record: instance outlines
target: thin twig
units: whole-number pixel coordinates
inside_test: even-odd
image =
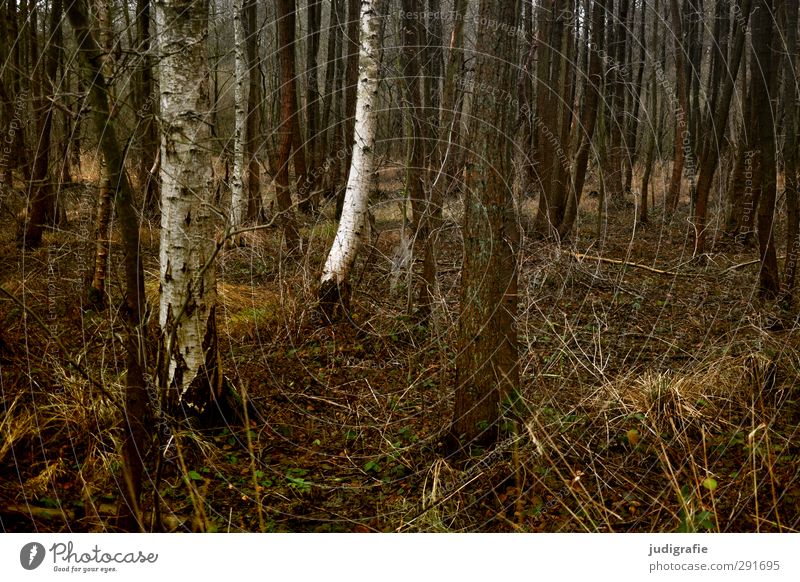
[[[679,277],[686,277],[709,276],[704,273],[682,273],[671,271],[662,270],[645,265],[628,261],[613,259],[600,256],[589,255],[580,253],[572,252],[571,255],[580,260],[594,260],[600,262],[632,267],[641,269],[658,274]]]
[[[720,272],[720,275],[724,275],[735,270],[752,265],[756,264],[761,263],[761,258],[734,265],[727,268]],[[779,261],[784,259],[786,257],[785,256],[778,257]]]

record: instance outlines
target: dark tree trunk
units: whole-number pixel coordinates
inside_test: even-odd
[[[720,39],[715,44],[721,48],[714,52],[712,59],[712,81],[714,85],[711,99],[702,125],[705,138],[702,142],[699,163],[699,177],[696,189],[695,220],[695,230],[696,236],[695,255],[704,253],[707,233],[706,221],[709,195],[713,182],[713,178],[719,164],[719,159],[723,153],[725,134],[728,123],[729,111],[744,50],[745,38],[745,27],[737,25],[730,62],[724,48],[727,43]],[[743,0],[741,15],[746,23],[750,16],[751,0]],[[725,21],[721,28],[728,28],[728,21],[722,13],[717,16]]]
[[[797,264],[800,257],[800,207],[798,185],[798,146],[797,135],[798,125],[797,110],[798,86],[796,62],[798,45],[797,38],[798,14],[798,0],[785,0],[781,7],[783,15],[786,54],[784,64],[784,92],[783,99],[785,111],[784,125],[786,129],[786,136],[783,155],[787,212],[787,236],[783,286],[780,293],[788,304],[792,303],[796,280]]]
[[[751,67],[752,74],[751,83],[752,108],[751,113],[751,134],[754,138],[758,148],[755,154],[754,177],[754,188],[760,192],[758,210],[758,237],[761,265],[759,280],[760,292],[767,297],[773,297],[778,293],[780,284],[774,238],[774,220],[777,178],[776,170],[775,131],[773,116],[772,98],[777,95],[777,69],[773,52],[775,45],[775,36],[772,0],[755,0],[756,8],[753,13]]]
[[[258,5],[256,0],[245,0],[243,8],[244,16],[243,21],[246,37],[245,46],[249,79],[249,89],[248,94],[245,154],[245,160],[247,168],[245,185],[247,189],[247,219],[255,223],[261,216],[263,211],[261,191],[261,168],[258,157],[259,146],[262,142],[261,131],[262,84],[261,60],[259,54],[259,41],[260,29],[257,18],[257,11]]]
[[[610,202],[617,204],[624,200],[625,196],[624,186],[625,158],[627,151],[624,142],[624,138],[626,123],[626,103],[625,94],[626,90],[628,65],[626,57],[628,42],[629,30],[626,25],[630,6],[630,0],[616,0],[616,12],[615,21],[608,27],[612,34],[612,40],[608,44],[613,61],[610,65],[610,70],[608,82],[610,96],[608,133],[609,137],[608,156],[608,164],[604,172],[606,187],[606,194]]]
[[[99,310],[105,306],[107,269],[110,244],[109,235],[109,228],[113,205],[111,185],[107,176],[102,176],[98,196],[95,229],[95,259],[94,272],[88,298],[90,304]]]
[[[314,213],[319,206],[318,183],[319,169],[322,165],[322,154],[320,134],[320,110],[321,98],[318,83],[318,55],[320,47],[322,4],[321,0],[308,0],[307,7],[307,19],[308,39],[306,61],[306,103],[305,107],[306,115],[306,160],[308,168],[308,179],[305,188],[308,193],[308,202],[301,208],[308,213]]]
[[[601,88],[603,76],[602,72],[601,51],[604,51],[605,41],[605,31],[604,27],[606,7],[605,0],[595,0],[592,12],[591,27],[591,43],[594,48],[590,53],[588,75],[585,85],[583,110],[579,126],[580,144],[576,156],[573,188],[568,197],[564,218],[559,228],[559,236],[566,239],[573,228],[581,198],[597,120]]]
[[[433,300],[436,273],[431,246],[430,201],[426,183],[429,137],[425,113],[425,93],[427,89],[424,83],[422,62],[419,55],[426,54],[424,50],[427,44],[424,29],[424,22],[420,19],[403,19],[402,37],[403,49],[402,68],[409,119],[407,137],[406,180],[405,188],[411,203],[415,228],[414,239],[415,255],[423,255],[423,275],[419,285],[418,304],[420,315],[424,317],[429,313]],[[422,12],[423,5],[421,0],[403,0],[402,9],[407,14],[417,14]]]
[[[299,247],[299,233],[294,217],[293,205],[291,196],[289,166],[293,143],[297,109],[295,71],[295,0],[276,0],[276,21],[280,69],[280,99],[281,103],[279,127],[279,139],[276,181],[276,196],[288,252],[295,252]]]
[[[144,333],[140,326],[144,304],[144,279],[139,243],[139,229],[133,190],[125,170],[123,150],[117,138],[114,122],[110,114],[108,100],[108,85],[102,70],[103,54],[92,32],[85,0],[71,0],[67,5],[67,16],[75,35],[84,72],[84,77],[89,86],[88,101],[92,111],[91,119],[100,141],[100,148],[115,195],[115,205],[123,243],[126,292],[124,311],[128,328],[126,344],[127,354],[123,456],[125,481],[123,492],[124,503],[121,507],[120,526],[128,530],[144,530],[140,505],[141,490],[149,428],[146,427],[148,404],[143,368],[145,342]]]
[[[454,0],[453,13],[454,17],[453,28],[449,44],[443,86],[440,128],[435,159],[436,167],[442,169],[434,176],[433,195],[436,219],[441,216],[441,207],[450,192],[450,187],[456,180],[457,169],[460,165],[460,140],[461,110],[463,102],[463,95],[461,77],[464,58],[463,37],[466,8],[466,0]]]
[[[464,243],[459,340],[460,348],[456,360],[456,389],[454,415],[451,430],[453,449],[462,450],[476,444],[494,444],[500,434],[503,415],[503,402],[519,389],[518,347],[515,327],[518,281],[517,258],[519,235],[511,189],[514,113],[503,96],[511,94],[515,86],[515,73],[511,64],[516,53],[515,40],[503,31],[516,29],[515,3],[502,0],[481,0],[479,14],[483,22],[497,22],[499,27],[480,27],[475,55],[476,87],[490,87],[498,91],[477,91],[472,106],[472,135],[478,148],[472,160],[478,170],[469,179],[465,196]]]
[[[666,203],[666,212],[671,216],[677,209],[681,194],[683,173],[686,160],[687,144],[691,143],[689,120],[689,102],[686,69],[685,48],[683,40],[683,32],[684,28],[682,14],[678,0],[671,0],[671,10],[672,34],[674,38],[674,44],[677,97],[678,101],[675,122],[673,168]]]
[[[56,220],[56,201],[50,174],[50,162],[54,108],[53,104],[60,53],[63,49],[61,29],[62,7],[62,0],[54,0],[50,14],[48,44],[45,49],[45,74],[37,73],[36,92],[37,145],[29,189],[32,193],[24,232],[20,241],[25,248],[32,248],[40,245],[44,228],[47,223],[53,224]],[[31,47],[35,58],[37,47],[34,29]]]
[[[345,85],[346,59],[342,57],[346,27],[346,0],[335,0],[335,14],[330,17],[336,21],[334,36],[335,42],[333,58],[334,75],[329,89],[325,89],[332,95],[332,101],[329,122],[325,127],[330,127],[332,134],[328,149],[330,169],[328,176],[328,184],[326,196],[335,198],[336,202],[335,217],[340,219],[346,181],[342,179],[345,172],[342,159],[345,155],[344,122]]]
[[[343,130],[344,164],[343,169],[344,183],[347,183],[351,166],[354,139],[355,113],[358,82],[359,40],[360,28],[359,24],[361,0],[347,0],[348,4],[347,17],[347,26],[345,35],[346,63],[344,82],[344,117]],[[344,189],[341,189],[337,197],[337,218],[341,216],[341,205],[344,199]]]
[[[139,85],[137,94],[137,114],[141,130],[141,151],[139,167],[139,182],[144,196],[144,208],[151,214],[156,214],[160,197],[157,162],[159,145],[157,126],[155,122],[157,110],[157,99],[154,93],[153,72],[153,58],[149,55],[152,35],[150,29],[151,19],[150,0],[137,0],[137,17],[139,50],[142,54],[139,72]]]
[[[646,17],[647,13],[646,6],[642,5],[638,35],[639,53],[635,79],[632,89],[632,100],[631,115],[627,118],[626,131],[626,146],[627,150],[626,163],[626,170],[624,186],[625,192],[632,192],[633,173],[636,168],[639,121],[646,55]],[[636,14],[636,6],[635,1],[631,8],[632,15]],[[631,42],[631,51],[636,42]],[[631,16],[631,25],[635,17]]]

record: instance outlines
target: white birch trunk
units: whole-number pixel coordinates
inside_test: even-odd
[[[219,387],[219,369],[215,326],[216,272],[211,258],[215,249],[213,216],[210,210],[211,184],[209,71],[207,57],[208,0],[155,0],[157,35],[160,52],[159,76],[162,129],[160,178],[162,203],[160,253],[160,321],[163,343],[162,381],[168,389],[168,401],[188,406],[202,412]]]
[[[240,228],[244,220],[246,200],[244,194],[244,165],[246,133],[247,107],[247,63],[245,51],[245,44],[243,20],[243,0],[234,0],[233,5],[234,14],[235,72],[234,106],[235,119],[233,153],[233,173],[231,181],[231,209],[230,226],[234,229]]]
[[[368,230],[367,218],[369,193],[374,179],[374,152],[377,119],[376,102],[379,80],[379,62],[380,30],[377,0],[362,0],[360,16],[361,31],[358,86],[356,110],[353,153],[340,222],[322,273],[320,295],[322,299],[333,289],[337,289],[336,298],[340,292],[346,309],[346,291],[349,274]]]

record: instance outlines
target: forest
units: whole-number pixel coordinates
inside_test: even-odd
[[[796,270],[800,253],[798,19],[799,0],[0,0],[0,532],[788,532],[800,531],[800,317]]]

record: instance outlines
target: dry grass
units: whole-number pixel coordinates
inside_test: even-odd
[[[753,272],[734,271],[719,280],[703,276],[679,284],[650,273],[574,260],[568,249],[525,240],[520,277],[521,390],[502,443],[462,463],[442,456],[436,442],[452,411],[453,364],[457,347],[460,252],[458,199],[446,207],[433,322],[417,322],[407,300],[416,276],[412,270],[392,288],[402,218],[391,194],[375,208],[379,234],[357,263],[353,321],[325,326],[313,318],[316,277],[335,229],[323,220],[302,225],[308,251],[302,261],[285,260],[278,229],[247,233],[244,247],[225,250],[219,258],[219,327],[226,374],[251,395],[255,409],[250,425],[221,431],[177,430],[171,443],[179,458],[166,465],[158,493],[168,529],[234,531],[787,531],[798,530],[798,394],[800,358],[794,323],[783,313],[784,332],[769,331],[768,307],[747,295]],[[119,414],[46,349],[46,336],[6,309],[7,333],[29,342],[19,347],[0,419],[0,460],[24,468],[18,480],[0,484],[4,504],[57,505],[52,529],[102,530],[111,527],[109,508],[121,491]],[[61,338],[118,399],[124,384],[120,320],[115,312],[86,313],[65,310]],[[25,277],[10,268],[3,285],[41,311],[48,305],[47,258],[57,259],[71,278],[92,248],[84,232],[48,233],[48,248],[29,255]],[[664,244],[657,229],[641,232],[629,243],[628,211],[609,218],[624,225],[599,248],[583,228],[576,244],[584,251],[678,269],[684,258]],[[148,302],[157,305],[157,228],[144,224]],[[582,208],[592,231],[595,200],[586,200]],[[66,304],[76,299],[80,286],[57,292]],[[33,372],[21,365],[23,351],[38,364]],[[110,288],[116,301],[122,295],[116,274]],[[521,205],[529,218],[535,211],[535,200]],[[399,177],[387,174],[386,188],[394,188]],[[652,248],[672,253],[652,260]],[[729,257],[716,257],[721,270]]]

